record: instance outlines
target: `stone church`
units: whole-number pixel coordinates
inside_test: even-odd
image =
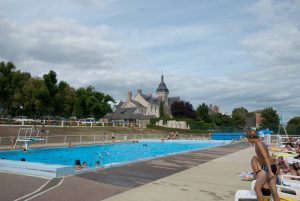
[[[164,75],[161,76],[161,81],[158,86],[156,90],[156,96],[148,95],[143,94],[141,89],[137,90],[137,93],[135,97],[132,96],[132,91],[128,92],[128,96],[125,102],[121,101],[114,109],[114,112],[106,115],[104,118],[106,122],[130,123],[135,123],[139,124],[143,121],[150,120],[152,118],[159,117],[159,110],[161,102],[164,104],[164,109],[167,114],[171,115],[171,111],[170,109],[172,104],[177,101],[181,101],[179,97],[169,97],[169,91],[164,81]]]

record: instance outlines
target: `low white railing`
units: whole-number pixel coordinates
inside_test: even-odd
[[[296,145],[300,144],[300,135],[265,135],[264,138],[264,142],[269,145],[275,145],[280,146],[285,145],[289,142],[290,142],[295,145]]]
[[[128,141],[136,140],[151,139],[163,139],[161,138],[167,139],[169,134],[117,134],[109,133],[111,134],[89,135],[61,135],[45,136],[43,141],[33,141],[30,145],[30,147],[38,147],[61,146],[69,146],[89,144],[96,144]],[[184,140],[189,139],[210,139],[210,135],[208,134],[194,135],[196,134],[177,134],[176,139]],[[16,136],[11,136],[9,137],[0,137],[0,149],[13,149],[13,139]],[[15,148],[22,148],[22,144],[18,144]],[[114,135],[114,140],[113,138]]]

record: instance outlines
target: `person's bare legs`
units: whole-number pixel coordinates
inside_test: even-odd
[[[269,187],[272,194],[272,196],[274,201],[280,201],[280,199],[277,191],[276,184],[276,174],[275,177],[274,177],[270,180],[268,182]]]
[[[257,156],[253,156],[251,160],[251,164],[252,170],[255,172],[253,173],[257,173],[257,172],[262,170],[261,165],[259,164]]]
[[[258,161],[258,157],[257,156],[253,156],[251,160],[251,165],[252,169],[256,174],[256,181],[254,189],[256,193],[258,201],[263,201],[262,187],[267,188],[268,188],[267,179],[267,175],[265,171],[263,171],[261,166]]]
[[[265,171],[264,170],[257,172],[257,176],[255,185],[254,189],[256,193],[257,197],[257,200],[260,201],[264,201],[264,199],[261,189],[262,191],[262,187],[267,183],[267,176]]]

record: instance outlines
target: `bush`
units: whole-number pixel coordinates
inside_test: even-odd
[[[151,118],[150,121],[151,126],[152,125],[156,125],[156,121],[157,122],[161,119],[159,118]]]

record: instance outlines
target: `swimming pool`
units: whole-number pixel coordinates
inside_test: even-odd
[[[54,148],[45,148],[31,149],[26,152],[20,150],[6,151],[0,151],[0,158],[4,158],[10,160],[20,161],[23,157],[27,162],[35,162],[49,164],[54,164],[70,166],[74,166],[74,161],[78,159],[82,162],[85,161],[89,167],[95,166],[96,161],[99,161],[102,165],[123,163],[156,157],[188,151],[201,149],[229,144],[231,141],[185,140],[179,140],[165,141],[162,143],[158,140],[143,140],[138,143],[127,142],[129,143],[102,144],[83,146],[78,146],[70,148],[66,147]],[[101,161],[99,153],[103,155]]]

